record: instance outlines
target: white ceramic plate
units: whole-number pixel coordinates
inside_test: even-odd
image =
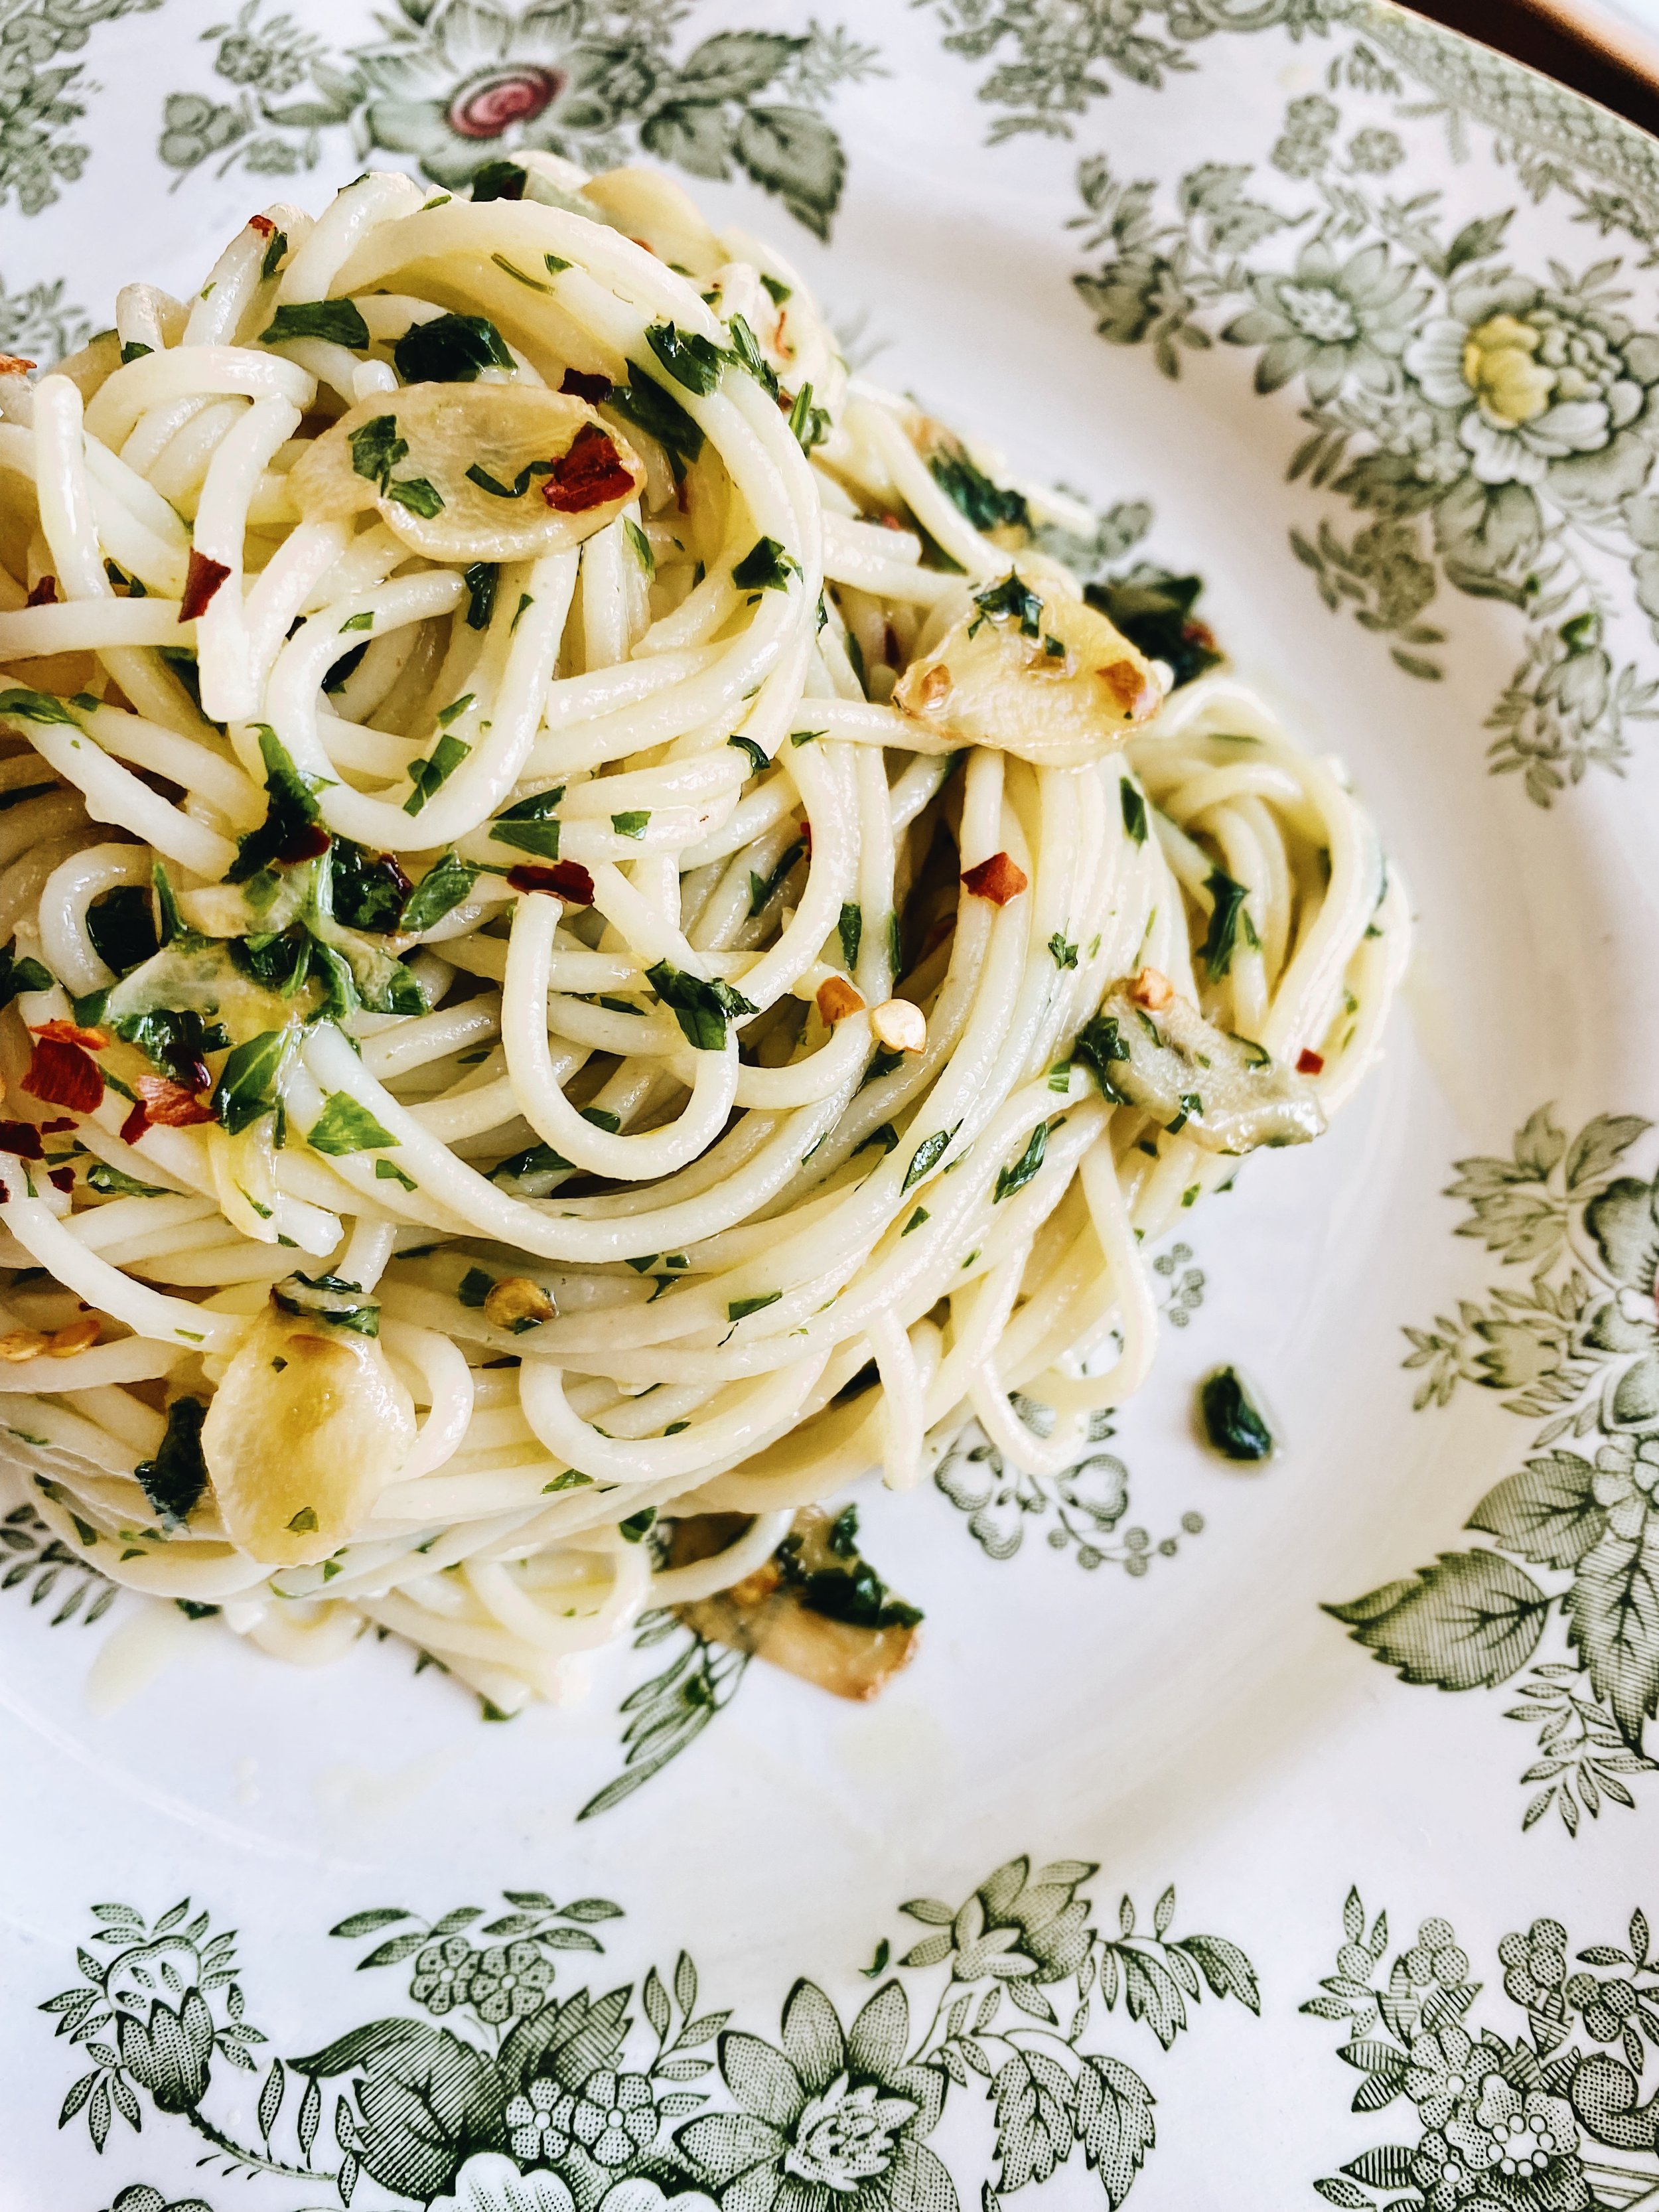
[[[10,0],[0,12],[0,346],[48,358],[108,315],[117,283],[141,275],[188,289],[246,211],[277,190],[314,204],[371,160],[454,183],[480,159],[538,142],[600,164],[647,151],[698,179],[718,210],[781,234],[874,372],[1101,508],[1100,560],[1200,572],[1211,621],[1297,729],[1350,762],[1414,896],[1421,949],[1384,1066],[1313,1154],[1264,1156],[1158,1260],[1167,1329],[1153,1384],[1076,1477],[1039,1486],[963,1452],[924,1495],[864,1501],[871,1550],[928,1617],[921,1659],[869,1710],[668,1638],[596,1668],[586,1701],[501,1726],[392,1643],[313,1675],[263,1660],[222,1630],[106,1595],[14,1511],[0,1607],[0,2204],[9,2212],[440,2206],[446,2212],[645,2212],[688,2193],[741,2212],[948,2212],[981,2202],[1276,2212],[1297,2204],[1538,2208],[1659,2203],[1659,1979],[1640,1907],[1658,1910],[1659,1462],[1655,991],[1659,568],[1659,152],[1578,100],[1369,0],[852,0],[817,27],[791,0],[556,0],[518,15],[459,0],[246,5],[230,23],[182,0]],[[1264,1473],[1230,1472],[1194,1441],[1194,1383],[1223,1359],[1255,1377],[1284,1441]],[[667,1715],[679,1755],[605,1811],[577,1816],[625,1768],[623,1729]],[[150,1679],[112,1707],[112,1643]]]

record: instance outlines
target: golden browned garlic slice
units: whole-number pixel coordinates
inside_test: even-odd
[[[1011,573],[1006,580],[980,592],[933,649],[912,662],[894,688],[893,703],[901,711],[960,741],[998,749],[1042,767],[1082,767],[1121,744],[1161,704],[1162,690],[1148,661],[1105,617],[1086,605]]]
[[[258,1319],[230,1361],[208,1411],[201,1435],[205,1463],[224,1528],[233,1544],[261,1561],[284,1565],[320,1563],[346,1542],[368,1518],[376,1498],[407,1460],[416,1431],[413,1404],[376,1341],[341,1326],[282,1313],[271,1306]]]
[[[611,521],[645,483],[645,468],[626,440],[581,399],[538,387],[510,384],[416,384],[362,401],[308,447],[287,478],[291,497],[307,520],[333,520],[373,507],[401,541],[419,555],[443,562],[526,559],[572,548]]]
[[[707,281],[727,258],[709,223],[688,192],[672,179],[656,171],[627,166],[587,179],[581,187],[580,197],[594,204],[611,224],[665,262],[680,268],[701,283]]]

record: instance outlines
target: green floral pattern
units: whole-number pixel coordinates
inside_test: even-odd
[[[1398,139],[1373,125],[1340,136],[1352,118],[1321,94],[1291,100],[1266,176],[1249,165],[1206,163],[1180,177],[1167,216],[1152,182],[1122,182],[1101,156],[1080,165],[1083,246],[1095,261],[1074,280],[1103,337],[1120,344],[1150,344],[1166,374],[1177,376],[1184,353],[1218,343],[1249,351],[1257,393],[1294,397],[1307,431],[1289,463],[1290,479],[1340,499],[1363,524],[1346,543],[1328,515],[1290,540],[1329,609],[1348,608],[1409,675],[1433,681],[1443,673],[1444,629],[1425,617],[1443,588],[1512,605],[1523,619],[1524,659],[1487,717],[1492,772],[1521,775],[1528,797],[1544,807],[1593,766],[1617,769],[1628,754],[1628,726],[1655,714],[1659,685],[1607,648],[1606,561],[1611,550],[1631,573],[1644,611],[1659,616],[1659,505],[1649,487],[1658,434],[1659,335],[1638,327],[1622,310],[1627,271],[1618,256],[1535,273],[1504,258],[1513,206],[1449,229],[1436,192],[1403,202],[1369,181],[1402,156]]]
[[[1508,1412],[1537,1423],[1530,1457],[1480,1499],[1466,1523],[1498,1547],[1442,1553],[1433,1564],[1328,1611],[1404,1680],[1458,1692],[1517,1681],[1521,1702],[1507,1716],[1537,1731],[1538,1757],[1522,1778],[1535,1787],[1522,1817],[1530,1828],[1553,1807],[1570,1833],[1607,1803],[1632,1807],[1631,1780],[1656,1768],[1644,1734],[1659,1706],[1659,1182],[1624,1172],[1626,1155],[1650,1127],[1637,1115],[1598,1115],[1570,1140],[1545,1106],[1516,1134],[1512,1156],[1465,1158],[1447,1193],[1470,1209],[1455,1233],[1480,1241],[1504,1266],[1525,1270],[1525,1285],[1497,1285],[1485,1302],[1466,1298],[1428,1328],[1408,1328],[1407,1367],[1422,1373],[1416,1407],[1444,1407],[1465,1383],[1494,1393]]]
[[[1146,1929],[1126,1895],[1111,1935],[1097,1929],[1085,1888],[1098,1869],[1079,1859],[1036,1867],[1024,1856],[1002,1864],[958,1906],[923,1897],[900,1908],[926,1931],[897,1960],[884,1937],[866,1976],[879,1986],[846,2014],[815,1981],[798,1978],[784,2002],[776,2039],[729,2026],[729,2010],[702,2010],[691,1956],[597,1997],[573,1986],[578,1954],[599,1954],[621,1907],[595,1896],[560,1905],[541,1891],[508,1891],[494,1918],[468,1905],[428,1922],[400,1906],[356,1911],[330,1931],[348,1942],[372,1942],[360,1969],[410,1968],[409,2010],[348,2031],[316,2051],[284,2060],[251,2020],[233,1937],[185,1899],[150,1922],[126,1904],[98,1905],[75,1984],[40,2007],[88,2068],[68,2087],[59,2124],[82,2122],[101,2154],[118,2122],[139,2130],[145,2106],[192,2130],[222,2173],[295,2183],[346,2205],[363,2179],[398,2203],[449,2212],[958,2212],[958,2186],[931,2142],[948,2101],[988,2100],[994,2136],[981,2191],[988,2205],[1070,2165],[1093,2172],[1115,2212],[1156,2142],[1152,2093],[1133,2065],[1095,2040],[1119,2005],[1168,2051],[1206,1994],[1260,2009],[1255,1972],[1239,1947],[1214,1935],[1174,1936],[1175,1891],[1164,1890]],[[218,2118],[238,2072],[259,2075],[256,2130]],[[112,2212],[166,2212],[161,2191],[141,2181],[121,2191]]]
[[[1659,1972],[1644,1912],[1632,1912],[1625,1945],[1595,1944],[1569,1956],[1569,1931],[1560,1920],[1541,1917],[1497,1945],[1504,1993],[1525,2018],[1524,2030],[1510,2035],[1475,2021],[1481,1986],[1448,1920],[1424,1920],[1413,1942],[1389,1959],[1387,1914],[1370,1923],[1358,1891],[1349,1891],[1334,1970],[1300,2010],[1342,2028],[1339,2057],[1359,2075],[1352,2109],[1367,2116],[1400,2103],[1411,2110],[1410,2140],[1373,2146],[1313,2185],[1328,2204],[1362,2212],[1588,2212],[1590,2207],[1648,2204],[1659,2181],[1659,2097],[1643,2101],[1644,2064],[1659,2037]]]
[[[846,173],[841,143],[820,111],[838,86],[866,76],[876,64],[875,50],[816,24],[805,33],[722,29],[675,60],[672,33],[689,10],[667,0],[537,0],[516,10],[489,0],[400,0],[379,42],[335,51],[287,14],[264,13],[264,0],[247,0],[235,19],[203,32],[217,86],[167,96],[159,149],[161,161],[183,177],[216,158],[220,174],[239,165],[252,175],[289,176],[313,167],[349,131],[358,155],[388,155],[444,187],[462,187],[483,163],[528,149],[552,152],[598,170],[647,153],[702,179],[747,174],[819,235],[827,235]]]

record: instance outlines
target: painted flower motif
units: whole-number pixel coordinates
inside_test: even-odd
[[[571,2150],[574,2098],[550,2079],[542,2076],[530,2082],[526,2090],[514,2096],[507,2105],[505,2117],[514,2154],[523,2163],[555,2165]]]
[[[1605,451],[1645,413],[1648,386],[1659,375],[1659,346],[1584,306],[1547,293],[1527,279],[1511,276],[1453,288],[1449,314],[1431,318],[1404,354],[1405,366],[1431,404],[1456,413],[1458,439],[1469,453],[1474,475],[1482,484],[1540,484],[1555,465]],[[1638,457],[1625,455],[1625,466],[1640,466],[1634,482],[1618,487],[1633,491],[1647,471]]]
[[[453,1936],[426,1946],[416,1957],[410,1993],[412,1999],[439,2016],[469,2001],[479,1956],[463,1938]]]
[[[1405,149],[1398,135],[1389,129],[1370,126],[1358,131],[1348,146],[1348,159],[1353,169],[1365,173],[1383,174],[1395,167],[1406,158]]]
[[[554,1980],[554,1968],[535,1945],[524,1941],[489,1948],[477,1956],[471,1983],[471,2000],[481,2018],[495,2025],[540,2010]]]
[[[700,2191],[683,2191],[669,2197],[659,2185],[644,2176],[635,2175],[613,2185],[600,2201],[597,2212],[718,2212],[714,2199]]]
[[[1492,2071],[1483,2081],[1478,2100],[1466,2100],[1444,2129],[1446,2140],[1475,2178],[1483,2194],[1506,2206],[1549,2208],[1549,2212],[1580,2212],[1592,2203],[1577,2156],[1579,2136],[1568,2100],[1539,2089],[1522,2090],[1499,2073]]]
[[[511,2158],[493,2151],[470,2156],[455,2176],[453,2193],[434,2199],[428,2212],[575,2212],[570,2190],[557,2175],[543,2170],[522,2175]]]
[[[1478,2067],[1473,2039],[1461,2027],[1450,2026],[1418,2035],[1411,2045],[1406,2089],[1429,2126],[1439,2128],[1449,2119],[1477,2077]]]
[[[1586,2032],[1595,2040],[1609,2045],[1621,2039],[1640,2008],[1640,1994],[1633,1983],[1623,1980],[1598,1981],[1592,1974],[1577,1973],[1565,1984],[1565,1999],[1580,2012]]]
[[[1642,1436],[1613,1437],[1598,1449],[1591,1486],[1595,1501],[1606,1511],[1611,1533],[1628,1541],[1642,1535],[1650,1516],[1659,1512],[1659,1433]]]
[[[1517,1932],[1504,1936],[1498,1946],[1498,1958],[1504,1969],[1504,1990],[1514,2002],[1559,2020],[1565,2017],[1564,1985],[1566,1977],[1567,1929],[1557,1920],[1544,1918],[1534,1920],[1524,1936]]]
[[[1427,405],[1413,392],[1376,393],[1358,386],[1346,398],[1345,405],[1358,424],[1370,432],[1384,452],[1410,462],[1412,474],[1423,484],[1449,488],[1466,474],[1469,458],[1442,412]]]
[[[730,2033],[720,2039],[720,2071],[741,2110],[698,2117],[678,2132],[677,2146],[718,2191],[726,2212],[806,2212],[812,2205],[850,2212],[956,2212],[957,2197],[948,2171],[921,2140],[937,2123],[943,2101],[945,2077],[931,2068],[905,2064],[909,2022],[907,2000],[897,1983],[884,1984],[845,2032],[831,2003],[814,1984],[798,1982],[783,2010],[781,2051],[753,2035]]]
[[[651,2147],[659,2128],[649,2079],[641,2074],[619,2074],[609,2070],[590,2075],[574,2100],[570,2123],[572,2131],[597,2164],[610,2169],[622,2166]]]
[[[1263,346],[1255,370],[1255,386],[1263,392],[1275,391],[1301,374],[1314,401],[1328,402],[1347,380],[1377,392],[1389,389],[1429,292],[1414,283],[1412,264],[1392,262],[1384,244],[1369,244],[1341,260],[1326,240],[1317,237],[1304,244],[1291,274],[1259,273],[1249,280],[1257,302],[1233,320],[1222,333],[1229,343]]]
[[[652,72],[638,49],[579,40],[578,11],[563,3],[531,8],[517,16],[489,0],[445,0],[426,24],[421,39],[398,42],[360,57],[360,66],[373,91],[364,118],[372,143],[415,157],[428,177],[453,188],[464,185],[483,163],[524,149],[570,155],[643,103],[653,88]]]
[[[1472,2197],[1476,2185],[1474,2177],[1443,2132],[1433,2129],[1425,2134],[1412,2157],[1410,2168],[1412,2181],[1421,2192],[1430,2212],[1455,2212]]]

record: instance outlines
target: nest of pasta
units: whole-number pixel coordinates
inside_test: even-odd
[[[874,1467],[910,1486],[971,1414],[1013,1465],[1059,1471],[1147,1371],[1157,1329],[1140,1247],[1255,1148],[1316,1137],[1370,1058],[1405,938],[1374,834],[1346,786],[1222,668],[1187,579],[1107,564],[1088,512],[854,376],[790,264],[644,171],[594,179],[536,155],[468,202],[370,174],[312,218],[274,205],[237,234],[188,307],[143,283],[120,294],[115,329],[49,375],[0,365],[0,1242],[7,1443],[52,1525],[122,1583],[207,1606],[273,1650],[326,1653],[372,1622],[416,1640],[506,1711],[654,1605],[702,1606],[734,1584],[775,1601],[793,1518]]]

